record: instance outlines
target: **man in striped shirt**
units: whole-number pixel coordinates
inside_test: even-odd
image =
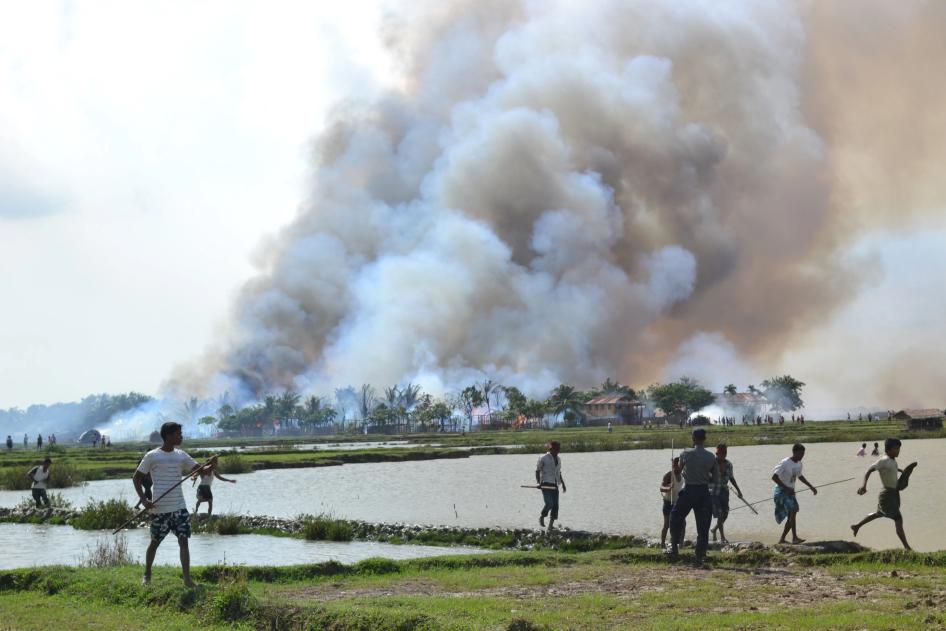
[[[183,475],[190,475],[201,470],[201,466],[186,453],[176,447],[182,443],[182,426],[175,422],[165,422],[159,431],[163,442],[161,447],[151,450],[144,456],[133,477],[134,487],[142,505],[149,510],[152,522],[150,528],[151,540],[146,553],[146,561],[143,584],[150,583],[153,562],[158,548],[165,536],[173,530],[179,544],[184,583],[188,587],[194,586],[189,573],[190,560],[188,542],[191,533],[190,520],[180,483]],[[147,497],[141,482],[149,473],[153,481],[153,501]]]

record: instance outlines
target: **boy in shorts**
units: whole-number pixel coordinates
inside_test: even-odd
[[[162,425],[160,432],[163,443],[161,447],[151,450],[144,456],[133,477],[133,483],[141,504],[151,512],[150,540],[146,554],[146,561],[143,584],[150,583],[153,563],[158,547],[168,533],[173,531],[179,543],[184,584],[188,587],[195,587],[189,572],[190,561],[188,542],[191,533],[190,518],[180,485],[182,474],[191,475],[203,468],[182,450],[175,448],[182,443],[182,426],[175,422],[167,422]],[[153,501],[146,496],[142,484],[143,477],[149,474],[153,481]]]
[[[903,520],[900,510],[900,492],[908,486],[909,478],[918,463],[914,462],[901,471],[897,466],[896,459],[899,455],[901,447],[901,441],[895,438],[889,438],[885,440],[886,457],[879,460],[869,467],[865,474],[862,486],[856,491],[860,496],[867,492],[867,483],[871,473],[877,471],[881,479],[883,487],[878,497],[877,511],[868,515],[856,524],[850,525],[855,537],[862,526],[869,522],[882,517],[886,517],[894,520],[896,533],[906,550],[911,550],[906,538],[903,526]],[[903,474],[898,477],[898,472]]]
[[[226,478],[219,474],[217,470],[218,460],[217,456],[213,456],[209,462],[209,468],[206,468],[199,473],[193,476],[194,482],[200,481],[196,494],[197,502],[195,507],[194,516],[198,514],[199,508],[202,502],[207,502],[208,506],[208,510],[207,514],[208,518],[212,515],[213,505],[213,497],[211,485],[215,477],[223,482],[236,483],[235,479]]]

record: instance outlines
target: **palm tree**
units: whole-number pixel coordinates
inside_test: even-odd
[[[369,420],[369,416],[377,401],[374,388],[369,384],[362,384],[359,393],[359,404],[361,416],[363,422]]]
[[[582,402],[582,394],[571,385],[561,384],[553,390],[549,399],[548,403],[554,413],[565,415],[569,411],[580,418],[583,417],[580,407]]]
[[[501,384],[495,383],[491,379],[486,379],[480,388],[480,392],[487,407],[487,417],[491,420],[491,407],[489,401],[489,395],[500,390]]]
[[[724,389],[724,393],[729,396],[733,396],[737,394],[737,387],[733,384],[729,383]]]

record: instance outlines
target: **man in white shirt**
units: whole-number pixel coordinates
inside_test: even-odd
[[[182,443],[182,426],[175,422],[165,422],[159,431],[163,441],[162,447],[150,451],[145,455],[134,474],[133,483],[141,504],[150,511],[152,521],[150,528],[151,541],[146,553],[146,562],[143,583],[150,584],[152,567],[157,549],[166,535],[173,530],[178,540],[184,582],[187,587],[195,586],[189,575],[189,554],[188,539],[191,533],[190,518],[180,485],[183,474],[190,475],[203,468],[182,450],[175,448]],[[149,473],[153,481],[153,501],[147,498],[141,481]]]
[[[47,485],[50,474],[51,458],[46,457],[41,466],[37,466],[30,470],[27,475],[32,480],[31,489],[33,498],[38,508],[44,505],[48,508],[51,505],[47,495]]]
[[[774,492],[775,516],[776,522],[780,523],[787,518],[779,543],[786,543],[786,537],[791,530],[793,544],[799,544],[805,541],[797,536],[796,516],[799,510],[799,506],[795,494],[795,483],[796,479],[800,480],[812,490],[813,494],[817,496],[817,489],[809,483],[802,473],[802,460],[805,454],[805,449],[804,445],[797,443],[792,447],[792,456],[783,459],[773,471],[772,480],[777,484]]]
[[[558,455],[560,451],[560,441],[550,441],[547,446],[548,452],[538,460],[535,473],[536,481],[543,494],[544,504],[539,520],[540,525],[545,526],[545,517],[549,515],[548,530],[552,531],[554,522],[558,519],[559,499],[558,484],[561,483],[562,493],[566,492],[566,487],[561,474],[561,461]]]
[[[871,473],[877,471],[880,477],[883,487],[878,497],[877,511],[868,515],[859,522],[851,526],[855,538],[860,528],[867,523],[881,517],[891,518],[895,524],[895,530],[905,549],[911,550],[906,538],[903,526],[903,519],[900,510],[900,491],[906,488],[911,474],[917,463],[913,462],[903,470],[898,469],[896,459],[899,455],[902,444],[897,438],[889,438],[885,440],[886,457],[879,460],[869,467],[865,474],[862,486],[856,491],[860,495],[867,493],[867,483]],[[898,472],[902,474],[898,479]]]

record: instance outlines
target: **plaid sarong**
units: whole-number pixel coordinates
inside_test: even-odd
[[[780,523],[787,518],[790,513],[799,511],[799,505],[795,496],[788,493],[781,487],[776,487],[774,491],[774,510],[776,522]]]

